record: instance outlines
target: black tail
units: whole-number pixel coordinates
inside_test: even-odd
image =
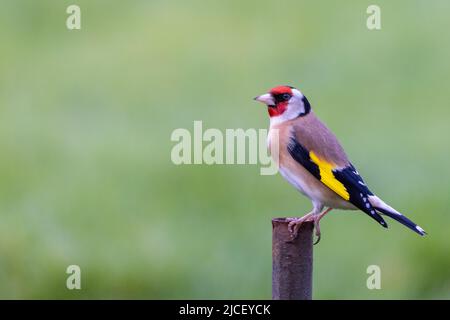
[[[377,207],[375,207],[376,210],[399,222],[413,231],[417,233],[422,236],[426,235],[427,233],[420,227],[403,215],[399,213],[396,213],[388,211],[388,210]]]

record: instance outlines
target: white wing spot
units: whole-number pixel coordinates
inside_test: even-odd
[[[370,204],[368,203],[366,203],[366,207],[369,208],[370,208]]]

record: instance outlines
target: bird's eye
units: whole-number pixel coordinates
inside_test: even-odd
[[[292,96],[288,93],[284,93],[282,96],[282,99],[285,100],[289,100],[291,97]]]

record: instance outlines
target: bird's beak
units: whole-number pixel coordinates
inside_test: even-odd
[[[267,105],[268,106],[274,106],[275,104],[275,102],[271,94],[270,93],[266,93],[266,94],[261,95],[254,98],[254,100],[261,102]]]

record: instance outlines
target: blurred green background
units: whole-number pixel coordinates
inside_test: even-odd
[[[0,9],[0,298],[159,298],[230,298],[263,299],[271,297],[271,217],[303,215],[312,205],[279,176],[260,176],[258,165],[174,165],[170,159],[172,131],[177,128],[193,128],[193,120],[202,120],[204,128],[268,128],[267,110],[251,98],[278,84],[293,84],[305,93],[319,117],[337,134],[351,158],[374,192],[426,229],[430,236],[422,238],[392,220],[387,231],[362,213],[335,211],[322,221],[322,242],[315,247],[314,297],[318,299],[367,299],[450,298],[450,169],[449,164],[450,2],[446,1],[258,1],[30,1],[1,0]],[[375,3],[381,7],[382,30],[370,32],[366,27],[366,6]],[[72,263],[82,267],[82,290],[66,290],[66,267]],[[76,3],[81,7],[81,31],[66,30],[66,6]],[[366,267],[379,264],[382,272],[381,290],[366,289]]]

